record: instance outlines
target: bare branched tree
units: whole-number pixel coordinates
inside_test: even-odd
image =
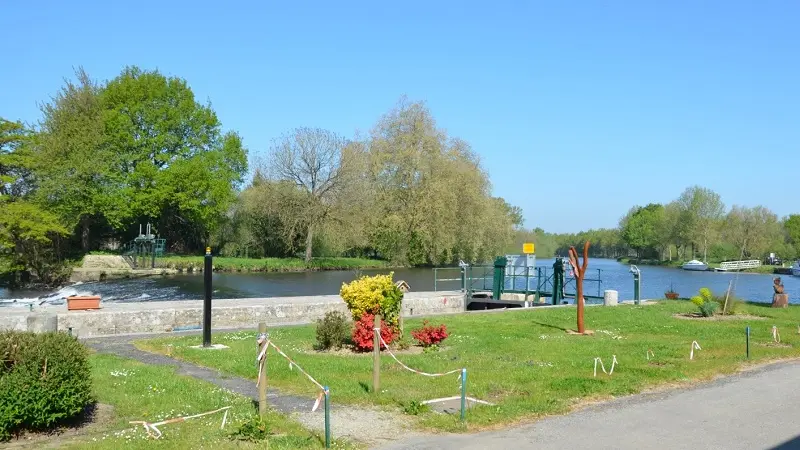
[[[305,216],[307,226],[305,256],[306,263],[312,259],[314,231],[326,220],[339,194],[346,183],[346,173],[343,155],[343,150],[348,143],[346,139],[332,132],[317,128],[298,128],[280,138],[272,147],[268,164],[268,173],[272,179],[294,183],[301,190],[307,194],[307,204],[302,211],[296,211],[296,214]]]

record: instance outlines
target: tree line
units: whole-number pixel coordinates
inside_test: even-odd
[[[151,223],[156,234],[166,239],[170,253],[196,254],[209,244],[225,256],[272,257],[358,256],[380,258],[407,265],[442,264],[489,259],[510,243],[523,220],[519,209],[492,195],[489,177],[469,144],[440,130],[425,103],[402,100],[377,122],[366,137],[347,138],[319,128],[297,128],[276,139],[270,148],[251,158],[238,132],[225,130],[211,105],[198,102],[185,79],[128,66],[114,79],[98,83],[81,69],[41,106],[41,118],[32,125],[0,118],[0,272],[6,282],[19,283],[29,280],[53,284],[64,278],[66,262],[94,250],[115,250],[138,235],[140,224]]]
[[[800,257],[800,213],[781,218],[768,208],[760,205],[751,207],[736,205],[726,208],[719,194],[710,189],[699,186],[692,186],[685,189],[676,200],[665,204],[653,203],[641,206],[634,206],[621,218],[618,228],[591,230],[575,234],[552,234],[540,229],[517,231],[514,245],[507,250],[518,254],[522,242],[531,241],[536,243],[537,255],[545,257],[557,255],[565,257],[570,246],[579,246],[587,240],[591,242],[590,256],[615,258],[624,257],[662,261],[684,261],[694,258],[715,261],[750,259],[764,260],[771,252],[787,261]]]

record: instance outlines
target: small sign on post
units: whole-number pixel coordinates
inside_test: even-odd
[[[530,242],[532,243],[524,243],[523,246],[523,254],[534,254],[535,252],[535,247],[534,243]]]

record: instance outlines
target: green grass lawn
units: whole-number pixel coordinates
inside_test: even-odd
[[[323,437],[309,431],[278,413],[270,412],[266,420],[275,436],[259,444],[235,441],[229,435],[255,414],[250,400],[207,383],[188,377],[176,375],[171,367],[145,365],[131,360],[100,354],[92,354],[91,361],[95,393],[100,404],[111,406],[113,413],[104,422],[91,425],[84,431],[71,437],[66,443],[69,448],[94,449],[140,449],[163,448],[167,449],[232,448],[312,449],[325,447]],[[216,414],[158,427],[164,435],[158,440],[149,439],[141,426],[130,425],[129,421],[145,420],[151,422],[214,410],[231,405],[225,430],[220,428],[224,413]],[[335,442],[335,448],[351,448],[345,442]]]
[[[676,318],[673,314],[695,312],[695,306],[686,301],[665,301],[658,304],[646,306],[591,307],[586,310],[587,329],[596,331],[593,336],[570,336],[564,331],[575,327],[575,308],[538,308],[503,312],[455,315],[434,318],[433,323],[445,322],[451,335],[439,352],[401,355],[401,360],[412,367],[428,372],[442,372],[463,367],[468,369],[468,395],[491,402],[497,406],[481,406],[469,412],[467,429],[479,429],[544,415],[562,413],[581,402],[631,394],[660,385],[690,382],[733,372],[745,365],[745,325],[751,325],[751,363],[798,356],[800,307],[777,309],[751,304],[740,304],[738,313],[764,317],[716,321]],[[333,403],[378,404],[401,411],[398,405],[429,399],[459,395],[457,376],[430,378],[404,371],[386,355],[382,355],[381,392],[377,396],[367,391],[372,383],[372,358],[368,355],[319,354],[311,350],[316,336],[314,326],[271,328],[271,338],[320,382],[330,386]],[[138,347],[157,352],[169,352],[175,357],[255,380],[255,333],[241,333],[215,334],[214,341],[231,346],[230,350],[222,352],[203,352],[188,347],[198,343],[199,337],[166,338],[139,342]],[[286,391],[313,396],[317,390],[282,358],[272,353],[269,359],[269,383]],[[464,429],[455,417],[427,412],[418,417],[418,424],[425,428],[455,431]],[[611,376],[603,374],[593,377],[593,360],[599,356],[610,370],[613,354],[619,362]],[[783,346],[772,345],[771,329],[774,324],[780,328]],[[690,345],[695,339],[702,348],[689,361]],[[406,320],[406,331],[420,325],[418,320]],[[648,348],[656,355],[649,362],[646,358]]]
[[[302,258],[237,258],[213,257],[214,270],[227,271],[245,271],[268,272],[317,270],[343,270],[366,269],[386,268],[390,265],[386,261],[360,258],[340,258],[336,257],[322,258],[314,258],[308,265]],[[204,262],[204,256],[165,256],[157,259],[158,266],[183,270],[192,269],[202,269]]]

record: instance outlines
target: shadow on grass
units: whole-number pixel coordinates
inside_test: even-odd
[[[568,329],[563,327],[557,326],[536,321],[532,321],[532,323],[548,328],[557,329],[566,332],[568,331]]]
[[[371,388],[370,387],[367,383],[361,381],[357,383],[359,384],[359,386],[363,389],[365,393],[369,393],[371,392]]]

